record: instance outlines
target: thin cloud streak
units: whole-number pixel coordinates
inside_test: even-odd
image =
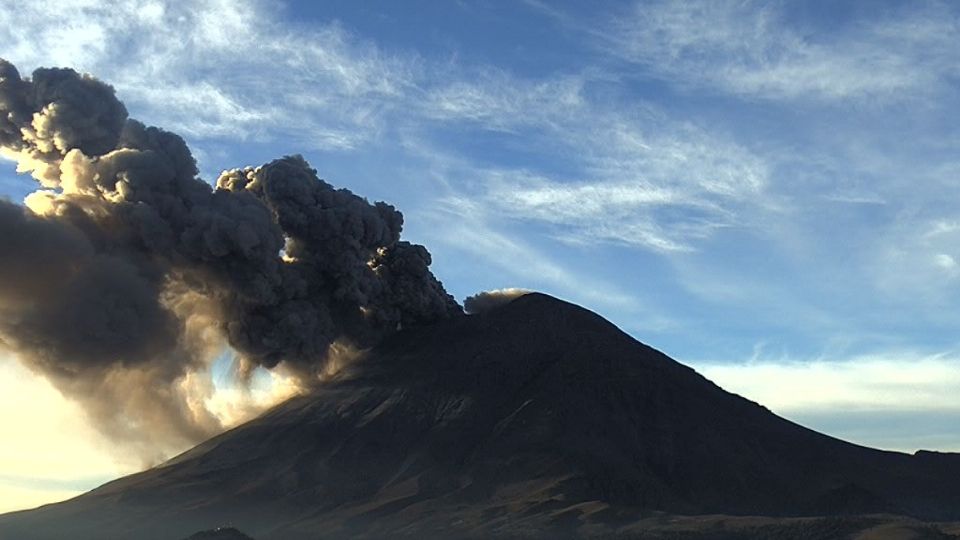
[[[687,2],[638,2],[629,10],[608,21],[607,28],[594,34],[600,47],[628,61],[640,64],[676,84],[707,85],[735,94],[777,100],[845,100],[859,98],[898,100],[924,95],[940,88],[960,72],[960,57],[953,38],[960,28],[960,21],[943,3],[931,2],[905,13],[887,12],[872,20],[853,23],[842,34],[817,34],[792,26],[785,21],[785,3],[742,2],[729,0],[720,2],[703,1]]]
[[[907,351],[901,354],[888,352],[851,357],[818,358],[810,360],[755,358],[749,362],[730,364],[693,363],[697,370],[723,388],[766,406],[776,413],[819,431],[862,445],[907,452],[925,449],[960,451],[960,438],[955,431],[956,419],[960,417],[960,401],[956,389],[960,384],[960,356],[953,352],[928,354]]]
[[[818,359],[805,361],[761,360],[743,364],[699,364],[698,368],[706,376],[726,389],[740,394],[785,414],[799,411],[848,410],[892,411],[904,410],[960,411],[960,397],[955,390],[960,384],[960,357],[949,353],[925,355],[914,353],[895,354],[886,353],[836,360]]]
[[[127,103],[138,110],[138,116],[194,138],[230,137],[241,140],[252,136],[293,137],[301,143],[321,148],[351,148],[378,135],[381,125],[379,108],[385,99],[402,94],[411,83],[416,64],[409,59],[388,56],[369,43],[362,42],[335,24],[307,30],[282,25],[264,2],[209,0],[179,4],[163,2],[119,2],[104,6],[82,0],[59,2],[36,1],[24,4],[17,10],[0,10],[0,38],[6,44],[4,56],[24,68],[46,65],[63,65],[90,72],[112,82]],[[59,13],[72,12],[71,23],[65,27]]]
[[[566,151],[579,174],[559,176],[534,169],[485,168],[476,164],[471,167],[480,187],[472,194],[494,211],[512,219],[549,224],[555,228],[554,237],[573,243],[610,242],[664,252],[693,250],[697,241],[709,237],[719,228],[745,225],[744,207],[765,207],[764,189],[769,182],[769,165],[759,156],[732,142],[724,141],[688,123],[673,121],[647,104],[605,103],[582,93],[587,81],[557,83],[531,87],[500,72],[491,83],[485,80],[471,85],[456,83],[458,93],[470,97],[470,106],[435,108],[449,114],[443,119],[453,121],[453,110],[487,130],[523,132],[527,151]],[[544,99],[544,88],[554,89],[550,99]]]
[[[663,252],[694,250],[697,241],[710,237],[716,229],[746,225],[746,207],[763,208],[763,188],[767,182],[767,167],[760,159],[744,149],[717,141],[692,129],[683,130],[683,135],[672,133],[673,126],[661,125],[657,136],[647,136],[636,126],[620,124],[611,133],[596,129],[597,137],[581,137],[589,142],[585,146],[584,180],[556,180],[519,171],[494,171],[491,176],[485,199],[502,214],[518,219],[545,222],[561,228],[558,236],[576,242],[611,242]],[[571,138],[581,135],[572,130]]]
[[[767,167],[759,157],[731,142],[723,142],[694,126],[671,120],[646,103],[609,104],[585,90],[592,81],[611,78],[599,69],[527,80],[496,68],[429,65],[415,55],[390,55],[333,23],[309,30],[283,27],[261,2],[247,1],[236,3],[210,0],[186,5],[121,3],[109,9],[76,0],[65,8],[77,14],[67,30],[44,2],[31,3],[25,13],[0,12],[1,35],[11,46],[10,59],[26,66],[56,62],[91,71],[112,82],[138,116],[196,139],[272,140],[283,137],[300,147],[347,151],[373,146],[389,130],[402,129],[429,140],[431,124],[521,134],[537,149],[567,148],[579,175],[560,178],[531,169],[535,183],[509,185],[503,179],[519,171],[504,171],[499,182],[481,197],[510,218],[551,224],[555,236],[571,243],[611,242],[665,252],[689,250],[717,229],[740,224],[738,205],[749,197],[755,201],[767,180]],[[99,47],[79,49],[54,45],[61,42],[100,43]],[[110,52],[122,44],[128,52],[120,63]],[[582,195],[587,205],[575,204]],[[545,210],[555,202],[557,211]]]

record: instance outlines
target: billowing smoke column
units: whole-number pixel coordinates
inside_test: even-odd
[[[131,120],[110,86],[69,69],[37,69],[31,78],[22,78],[14,66],[0,59],[0,150],[37,179],[43,189],[28,196],[23,206],[0,200],[0,341],[67,394],[83,402],[108,432],[132,438],[146,427],[153,436],[194,441],[218,429],[217,421],[185,397],[193,375],[227,343],[248,367],[285,365],[307,380],[322,370],[331,344],[338,340],[362,348],[402,326],[419,324],[458,315],[462,310],[429,271],[430,256],[425,248],[400,240],[403,215],[387,203],[372,204],[348,191],[331,187],[299,156],[286,157],[259,167],[224,171],[214,188],[199,179],[195,161],[180,136]]]

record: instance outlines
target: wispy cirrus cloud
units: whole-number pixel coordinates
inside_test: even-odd
[[[40,1],[21,4],[16,10],[0,9],[0,39],[4,44],[2,54],[23,69],[49,65],[66,66],[93,73],[114,85],[128,105],[137,109],[138,117],[193,138],[229,137],[239,139],[290,136],[301,145],[323,148],[351,148],[368,138],[375,137],[380,129],[380,108],[409,85],[416,67],[410,59],[385,54],[370,43],[357,39],[335,23],[308,28],[282,24],[268,4],[252,0],[230,1],[212,0],[184,3],[133,0],[106,4],[84,0]]]
[[[492,212],[514,220],[542,224],[552,228],[554,237],[572,243],[611,243],[663,252],[690,251],[720,228],[749,225],[748,208],[762,212],[767,202],[763,194],[769,179],[769,167],[763,159],[735,143],[720,140],[693,126],[650,116],[635,120],[593,104],[553,117],[540,125],[557,126],[547,134],[530,137],[528,144],[563,148],[572,156],[577,172],[562,175],[532,168],[479,168],[476,195]]]
[[[518,78],[500,69],[487,67],[454,74],[459,79],[448,83],[442,83],[430,89],[424,100],[423,112],[425,117],[439,120],[461,122],[473,122],[485,129],[503,131],[517,131],[524,128],[558,128],[560,119],[589,105],[583,93],[587,78],[578,74],[556,76],[538,80],[530,80]]]
[[[949,5],[933,1],[896,10],[880,9],[877,14],[846,22],[831,32],[815,31],[788,20],[786,13],[790,5],[782,2],[724,1],[671,2],[670,1],[637,2],[632,8],[609,20],[605,30],[594,33],[602,47],[628,61],[639,64],[676,84],[706,85],[739,95],[773,99],[804,99],[831,100],[861,98],[898,99],[929,94],[960,74],[960,54],[954,43],[960,25],[960,17]]]
[[[940,321],[960,321],[949,307],[952,302],[951,293],[960,281],[960,216],[953,212],[936,218],[920,215],[890,227],[878,242],[879,246],[870,263],[867,274],[871,276],[875,287],[887,297],[900,303],[919,303],[927,314]]]
[[[760,155],[689,121],[673,119],[649,101],[619,98],[594,91],[592,86],[612,75],[592,69],[578,73],[533,80],[523,79],[502,70],[491,68],[434,88],[427,96],[426,118],[476,130],[508,133],[521,138],[524,152],[541,157],[524,166],[507,168],[476,163],[470,167],[470,196],[484,203],[488,211],[510,219],[551,226],[554,237],[574,244],[604,242],[644,248],[659,252],[688,251],[719,229],[748,223],[743,208],[770,206],[763,195],[770,178],[770,166]],[[561,174],[548,165],[562,155],[566,166]]]
[[[666,252],[688,250],[720,228],[742,223],[738,206],[758,197],[768,177],[763,160],[735,143],[724,141],[685,121],[672,121],[647,102],[608,102],[608,96],[593,95],[588,87],[611,76],[597,69],[528,79],[496,67],[429,64],[414,53],[389,54],[334,23],[306,28],[284,24],[266,4],[252,0],[237,2],[210,0],[183,4],[132,0],[105,6],[84,0],[69,0],[53,5],[43,1],[29,3],[20,11],[0,10],[0,39],[7,44],[3,53],[20,66],[65,65],[89,71],[114,84],[137,116],[197,140],[286,140],[295,149],[358,150],[373,147],[384,134],[402,129],[410,136],[430,139],[434,128],[510,133],[524,140],[525,150],[547,156],[557,149],[567,156],[570,170],[561,175],[534,162],[528,167],[490,169],[479,193],[460,187],[461,195],[477,196],[493,211],[511,219],[547,224],[555,236],[573,243],[609,242]],[[69,25],[63,26],[62,12],[72,13]],[[198,155],[207,156],[207,149],[200,143]]]

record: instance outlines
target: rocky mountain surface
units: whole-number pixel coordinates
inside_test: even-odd
[[[960,455],[926,452],[913,455],[869,449],[828,437],[780,418],[762,406],[725,391],[687,367],[638,342],[592,312],[542,294],[529,294],[490,311],[396,333],[313,393],[290,400],[254,420],[214,438],[156,468],[114,481],[67,502],[0,516],[0,538],[34,539],[65,538],[183,539],[198,531],[232,526],[259,540],[313,538],[611,537],[692,538],[838,538],[884,533],[884,527],[947,539],[950,526],[932,527],[917,520],[960,521]]]

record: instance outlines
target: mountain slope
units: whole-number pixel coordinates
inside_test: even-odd
[[[234,526],[258,539],[411,535],[432,537],[543,532],[550,535],[612,531],[655,510],[679,514],[727,514],[785,516],[896,513],[923,519],[960,519],[960,456],[926,453],[911,455],[867,449],[827,437],[779,418],[757,404],[728,393],[686,367],[636,341],[593,313],[545,295],[531,293],[493,311],[398,333],[317,392],[288,401],[255,420],[211,440],[157,468],[112,482],[72,501],[0,517],[0,538],[58,538],[67,530],[72,538],[174,538],[219,526]]]

